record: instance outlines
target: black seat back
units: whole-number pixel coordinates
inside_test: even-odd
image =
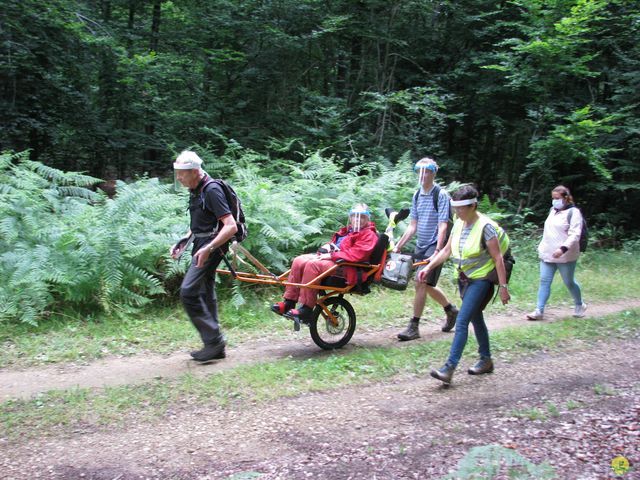
[[[384,233],[378,233],[378,240],[373,250],[370,258],[369,263],[373,265],[379,264],[381,262],[389,244],[389,240],[388,236]]]

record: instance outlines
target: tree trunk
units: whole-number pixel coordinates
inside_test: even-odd
[[[154,0],[153,7],[152,19],[151,32],[150,51],[155,52],[158,50],[159,36],[161,17],[161,5],[163,0]]]
[[[147,121],[145,127],[146,140],[148,147],[144,155],[145,163],[147,167],[156,166],[158,162],[159,154],[158,150],[152,145],[155,144],[155,140],[154,136],[155,132],[155,125],[153,122],[153,117],[154,113],[149,107],[146,113]],[[161,20],[161,5],[163,0],[154,0],[153,7],[151,31],[150,52],[157,52],[159,43],[159,36]]]

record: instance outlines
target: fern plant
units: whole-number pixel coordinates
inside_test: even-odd
[[[459,462],[456,470],[442,479],[468,480],[477,479],[490,480],[498,477],[503,478],[505,474],[510,478],[523,480],[527,479],[534,480],[555,479],[556,475],[554,469],[546,463],[536,465],[514,450],[498,445],[486,445],[472,448]]]
[[[40,316],[52,308],[78,307],[87,310],[110,310],[145,304],[152,295],[163,293],[162,280],[168,270],[165,266],[167,247],[183,227],[175,216],[182,209],[180,199],[157,181],[144,179],[129,185],[119,181],[117,196],[113,200],[88,188],[101,180],[81,174],[57,170],[28,159],[28,152],[0,155],[0,268],[0,321],[15,320],[35,324]]]

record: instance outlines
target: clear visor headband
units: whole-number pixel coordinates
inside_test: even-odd
[[[414,167],[414,171],[418,173],[418,178],[419,184],[423,184],[427,175],[430,173],[437,174],[437,167],[433,164],[429,163],[427,164],[416,164]]]
[[[430,164],[419,164],[421,165],[416,164],[414,167],[414,171],[417,172],[420,170],[429,170],[434,173],[438,172],[437,171],[437,167],[433,164],[429,163]]]
[[[370,212],[367,210],[355,210],[351,209],[349,213],[349,216],[352,229],[357,232],[361,230],[363,221],[363,217],[366,216],[366,221],[368,221],[370,217]]]
[[[456,201],[452,199],[450,203],[452,207],[457,207],[470,205],[474,204],[478,202],[478,198],[472,198],[468,199],[465,199]]]

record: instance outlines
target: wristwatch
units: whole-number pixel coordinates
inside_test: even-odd
[[[500,284],[498,285],[499,287],[500,288],[508,289],[508,284]]]

